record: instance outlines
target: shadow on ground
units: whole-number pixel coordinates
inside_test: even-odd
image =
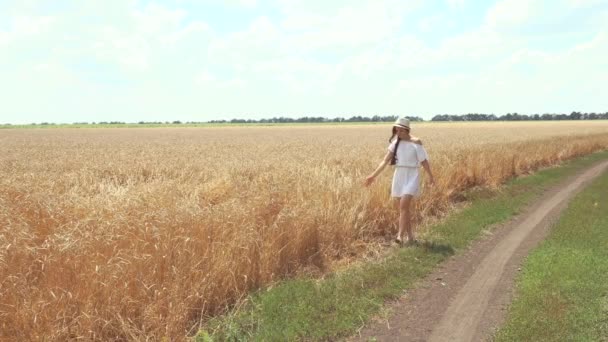
[[[445,256],[450,256],[455,254],[455,250],[449,245],[439,243],[431,241],[421,241],[418,243],[418,247],[423,249],[426,252],[435,254],[439,254]]]

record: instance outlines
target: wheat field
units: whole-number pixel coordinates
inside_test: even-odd
[[[251,126],[211,128],[35,129],[0,129],[0,340],[38,340],[61,341],[80,338],[88,340],[180,340],[195,333],[206,318],[220,313],[250,291],[301,271],[323,273],[344,259],[360,257],[369,242],[394,236],[397,214],[389,198],[391,171],[386,170],[370,189],[362,186],[363,179],[378,165],[386,150],[391,129],[389,125],[282,126],[278,127]],[[608,121],[579,122],[413,123],[412,134],[423,139],[437,183],[416,200],[414,221],[418,224],[448,212],[463,190],[473,187],[496,187],[510,178],[581,155],[608,148]]]

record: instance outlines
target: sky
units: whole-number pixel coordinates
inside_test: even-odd
[[[339,117],[384,115],[417,116],[428,119],[438,114],[492,113],[500,116],[507,113],[533,114],[608,111],[608,0],[501,0],[495,1],[449,0],[164,0],[154,1],[132,0],[0,0],[0,123],[79,122],[198,121],[312,116]]]

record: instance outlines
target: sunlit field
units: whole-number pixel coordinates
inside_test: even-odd
[[[390,240],[396,232],[397,214],[389,198],[392,170],[386,170],[369,189],[361,186],[365,176],[372,172],[386,152],[391,129],[390,125],[348,125],[259,127],[255,126],[210,128],[0,129],[0,340],[110,340],[181,339],[194,334],[207,317],[218,314],[253,289],[300,272],[323,273],[345,259],[359,258],[372,241]],[[415,222],[420,226],[425,220],[448,213],[463,190],[478,186],[496,187],[510,178],[581,155],[608,148],[608,121],[565,122],[475,123],[414,123],[412,133],[424,141],[436,179],[435,188],[423,188],[423,194],[416,202]]]

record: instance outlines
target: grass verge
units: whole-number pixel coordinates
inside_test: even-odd
[[[529,255],[517,282],[517,297],[511,306],[507,322],[497,335],[497,341],[608,341],[608,190],[608,173],[605,173],[570,202],[568,207],[552,230],[550,236],[534,251]]]
[[[452,215],[441,223],[430,228],[432,239],[416,247],[396,248],[383,260],[361,264],[319,280],[307,278],[286,280],[251,295],[240,309],[210,320],[195,337],[195,341],[253,340],[268,341],[315,340],[330,340],[354,334],[358,328],[373,315],[378,313],[386,300],[396,298],[427,274],[440,262],[469,245],[482,231],[507,220],[524,208],[531,202],[541,196],[545,190],[583,169],[597,162],[608,158],[608,150],[580,158],[555,168],[547,169],[526,177],[514,179],[498,192],[492,194],[471,192],[465,195],[472,205]]]

